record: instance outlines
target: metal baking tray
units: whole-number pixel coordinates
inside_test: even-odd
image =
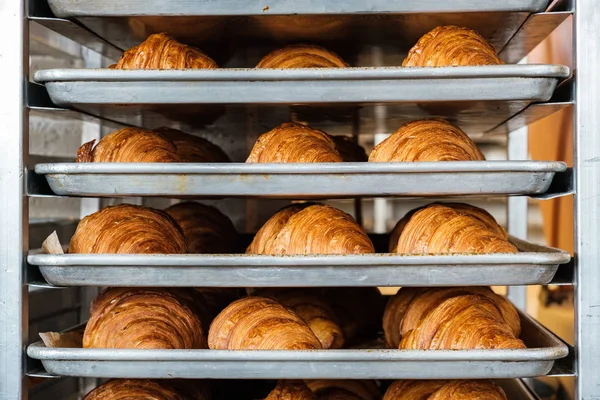
[[[357,350],[269,351],[193,350],[159,350],[47,348],[41,341],[30,345],[26,351],[30,358],[41,360],[47,372],[53,375],[107,378],[160,378],[227,379],[454,379],[512,378],[540,376],[548,374],[556,360],[568,356],[568,348],[547,330],[527,315],[521,313],[522,329],[521,337],[530,348],[524,349],[476,350],[386,350],[371,349]]]
[[[407,196],[411,197],[461,195],[543,195],[548,189],[556,173],[566,171],[566,164],[559,162],[533,161],[467,161],[461,162],[383,163],[297,163],[249,164],[239,163],[223,164],[107,163],[61,163],[39,164],[35,166],[35,173],[44,176],[55,195],[106,197],[147,196],[193,197],[198,198],[241,197],[305,199],[344,198],[370,196]]]
[[[571,256],[564,251],[510,238],[521,252],[512,254],[457,255],[411,255],[389,254],[273,256],[269,255],[166,255],[68,254],[62,255],[32,254],[28,255],[28,264],[38,266],[47,283],[57,286],[147,286],[260,287],[387,286],[443,286],[548,284],[554,276],[560,264],[569,263]]]

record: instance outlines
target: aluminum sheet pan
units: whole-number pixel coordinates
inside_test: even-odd
[[[382,197],[391,196],[500,195],[528,195],[545,193],[549,187],[555,174],[566,170],[566,164],[559,162],[529,161],[468,161],[464,162],[382,163],[256,164],[204,164],[78,163],[37,164],[34,171],[45,176],[53,192],[58,195],[101,197],[140,196],[162,196],[208,198],[213,197],[247,197],[309,199],[372,196]]]
[[[358,350],[268,351],[190,350],[83,349],[79,348],[47,348],[41,341],[30,345],[27,350],[28,357],[41,360],[45,369],[53,375],[107,378],[150,378],[235,379],[455,379],[511,378],[547,375],[555,360],[568,356],[568,349],[563,343],[530,317],[521,313],[522,337],[529,349],[471,350]]]
[[[62,255],[32,254],[28,256],[28,264],[37,266],[48,283],[58,286],[148,286],[259,287],[386,286],[442,286],[547,284],[552,280],[560,264],[569,263],[571,256],[564,251],[510,238],[521,252],[513,254],[455,255],[399,255],[393,254],[265,256],[239,254],[235,255],[135,255],[103,254],[68,254]]]
[[[119,0],[97,0],[93,2],[66,0],[48,0],[49,5],[56,16],[65,18],[86,16],[103,17],[128,16],[188,16],[271,15],[301,14],[305,15],[326,14],[342,15],[347,14],[404,13],[461,12],[500,12],[504,11],[521,12],[541,12],[548,6],[549,0],[508,0],[501,2],[490,0],[455,0],[449,3],[437,0],[428,0],[393,2],[386,0],[332,0],[325,2],[317,0],[271,0],[267,2],[260,0],[206,0],[202,1],[192,0],[172,0],[168,2],[157,0],[126,2]]]

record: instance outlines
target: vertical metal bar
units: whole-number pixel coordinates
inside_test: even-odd
[[[508,197],[507,222],[508,233],[523,240],[527,240],[528,216],[528,208],[527,197]],[[528,160],[528,128],[524,127],[508,134],[508,160]],[[527,295],[527,286],[512,286],[508,288],[508,297],[513,303],[516,306],[522,310],[526,311]]]
[[[352,137],[355,144],[357,145],[359,144],[360,124],[360,111],[357,107],[353,112],[352,123]],[[363,225],[362,198],[355,198],[354,200],[355,218],[358,224],[362,226]]]
[[[598,336],[600,329],[600,256],[599,252],[600,236],[600,84],[598,69],[600,62],[600,8],[597,0],[575,0],[575,60],[577,85],[575,97],[576,101],[574,118],[575,146],[574,162],[576,178],[575,213],[575,323],[576,329],[575,336],[577,359],[576,398],[585,400],[600,399],[600,343]]]
[[[24,169],[28,159],[28,117],[25,94],[28,77],[28,23],[26,18],[24,1],[20,0],[0,1],[0,24],[7,37],[0,42],[0,76],[3,100],[0,109],[0,148],[2,152],[0,163],[0,338],[0,398],[8,400],[27,399],[28,395],[24,377],[24,368],[25,360],[24,347],[27,342],[28,330],[28,294],[24,279],[25,266],[24,261],[28,243],[28,207],[27,198],[24,192]]]

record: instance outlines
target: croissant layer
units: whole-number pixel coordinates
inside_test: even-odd
[[[275,68],[279,69],[296,68],[342,68],[348,66],[341,58],[334,53],[321,47],[312,45],[291,45],[278,50],[273,51],[266,56],[257,64],[256,68]]]
[[[203,390],[190,382],[184,382],[177,380],[156,380],[134,379],[115,379],[109,381],[93,390],[86,395],[82,400],[185,400],[209,400]]]
[[[484,380],[458,380],[452,381],[430,380],[400,380],[391,384],[382,400],[507,400],[506,395],[502,389],[492,381]]]
[[[324,399],[332,399],[351,400],[355,399],[360,400],[377,400],[381,398],[381,395],[375,382],[370,380],[337,380],[323,379],[321,380],[312,380],[306,381],[308,386],[317,396],[319,400]]]
[[[305,382],[301,381],[295,381],[288,380],[284,381],[279,381],[275,389],[274,388],[264,400],[318,400],[314,393],[309,389]]]
[[[402,65],[409,67],[428,67],[461,66],[496,65],[503,63],[497,56],[495,48],[480,35],[476,31],[466,28],[454,26],[440,26],[422,36],[409,53]]]
[[[175,145],[180,162],[189,163],[219,163],[230,162],[229,158],[221,148],[208,140],[201,137],[185,133],[175,129],[164,127],[153,130],[168,139]]]

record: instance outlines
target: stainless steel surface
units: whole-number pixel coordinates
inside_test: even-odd
[[[308,164],[160,164],[90,163],[38,164],[35,168],[35,173],[45,175],[54,193],[61,195],[94,196],[134,196],[259,197],[306,199],[366,196],[410,196],[508,194],[541,194],[547,190],[555,173],[567,170],[565,163],[530,161],[496,161],[472,162],[395,163],[330,163]]]
[[[52,255],[36,253],[28,255],[28,263],[38,266],[46,281],[57,286],[147,286],[260,287],[411,286],[513,285],[518,284],[546,284],[552,279],[559,265],[569,262],[571,256],[563,251],[512,239],[522,252],[513,254],[459,255],[403,255],[385,254],[363,255],[263,256],[239,254],[235,255],[146,255],[80,254]]]
[[[575,153],[574,162],[576,177],[575,214],[575,252],[576,256],[575,297],[575,316],[576,328],[575,337],[577,356],[576,398],[584,400],[600,399],[600,342],[598,338],[600,330],[600,269],[598,263],[600,256],[598,244],[600,240],[600,139],[600,122],[598,118],[600,114],[600,81],[597,67],[600,62],[600,48],[596,39],[600,36],[600,9],[596,0],[575,0],[576,13],[574,23],[576,30],[575,38],[577,75],[576,104],[574,117],[575,131]]]
[[[29,156],[22,150],[28,148],[28,119],[25,96],[25,83],[28,75],[28,55],[29,29],[25,14],[25,1],[13,0],[0,4],[0,25],[11,39],[0,42],[0,84],[2,88],[3,100],[0,109],[0,147],[3,151],[0,169],[0,255],[0,398],[10,400],[27,399],[27,388],[24,373],[25,358],[24,347],[27,343],[28,325],[28,293],[24,278],[25,260],[28,244],[28,231],[27,227],[28,205],[24,190],[23,170]]]
[[[409,379],[510,378],[545,375],[551,368],[555,360],[566,356],[569,350],[548,331],[528,316],[522,314],[522,338],[530,348],[506,350],[366,350],[260,351],[196,350],[71,349],[67,348],[47,348],[40,342],[30,345],[26,351],[30,357],[41,360],[46,370],[54,375],[135,378],[205,378],[228,379]]]

